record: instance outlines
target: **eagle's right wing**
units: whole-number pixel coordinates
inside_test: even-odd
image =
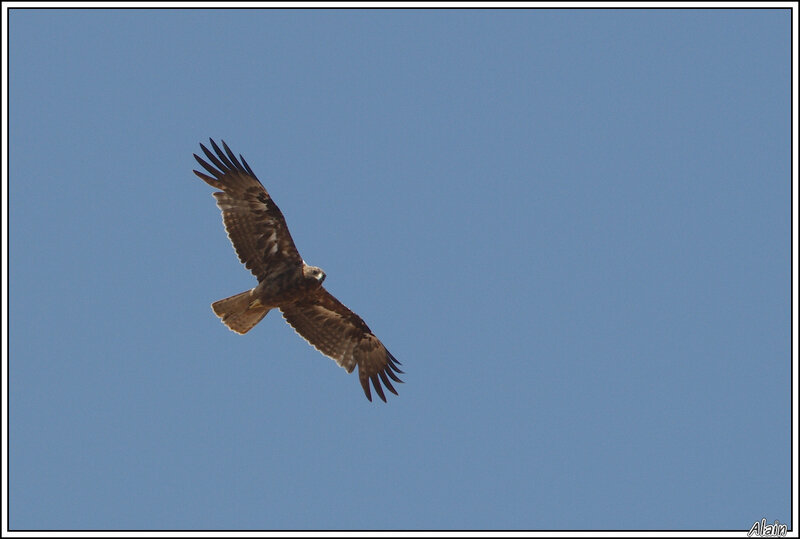
[[[224,154],[214,141],[210,140],[217,156],[201,144],[201,148],[214,167],[195,154],[195,160],[214,177],[194,170],[195,174],[211,186],[222,191],[213,193],[221,212],[227,233],[241,262],[261,281],[268,278],[302,266],[302,260],[291,237],[283,215],[241,155],[239,161],[223,141]]]
[[[373,333],[362,319],[340,302],[323,287],[319,287],[301,301],[281,307],[284,318],[303,338],[325,355],[333,359],[350,374],[358,365],[359,379],[367,398],[371,401],[370,382],[381,399],[386,401],[381,381],[391,393],[397,394],[390,380],[402,383],[395,373],[402,373],[398,366],[400,364]]]

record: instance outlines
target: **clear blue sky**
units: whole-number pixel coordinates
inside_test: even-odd
[[[790,524],[790,10],[508,10],[504,11],[278,10],[14,10],[10,15],[10,519],[11,529],[748,529],[761,518]],[[403,365],[405,382],[387,403],[366,401],[357,380],[298,337],[276,312],[245,336],[234,335],[214,316],[209,303],[255,285],[228,242],[209,187],[192,174],[199,142],[222,138],[248,161],[283,211],[302,257],[327,271],[326,288],[363,318]]]

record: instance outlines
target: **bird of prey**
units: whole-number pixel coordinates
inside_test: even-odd
[[[339,301],[321,285],[326,276],[320,268],[306,264],[296,249],[282,213],[240,153],[239,160],[222,140],[224,151],[210,138],[214,153],[200,143],[202,151],[211,164],[194,153],[195,158],[208,174],[194,170],[194,174],[219,191],[213,193],[221,212],[227,234],[240,260],[257,278],[258,284],[252,289],[213,303],[211,308],[227,327],[239,334],[246,334],[272,309],[280,309],[285,320],[310,344],[350,373],[358,366],[359,379],[368,400],[372,401],[370,381],[381,400],[386,401],[381,381],[391,393],[397,394],[390,380],[403,383],[395,373],[404,373],[398,367],[399,363],[374,334],[363,320]]]

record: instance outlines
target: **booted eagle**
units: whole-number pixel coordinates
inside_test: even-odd
[[[340,302],[322,286],[326,274],[319,268],[307,265],[298,253],[281,212],[242,156],[238,160],[222,140],[224,152],[210,139],[215,154],[200,143],[202,150],[213,166],[194,153],[195,160],[212,176],[193,170],[195,174],[220,192],[213,193],[221,212],[228,236],[240,260],[257,277],[258,285],[252,289],[213,303],[212,310],[234,332],[244,334],[251,329],[273,308],[280,309],[285,320],[309,343],[350,373],[358,365],[359,379],[367,398],[371,401],[370,380],[379,397],[386,401],[381,381],[391,393],[397,394],[390,380],[402,383],[395,373],[403,373],[398,367],[399,363],[372,332],[364,321]]]

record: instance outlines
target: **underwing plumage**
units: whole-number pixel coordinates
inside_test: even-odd
[[[195,159],[206,172],[192,171],[218,191],[213,194],[221,211],[225,229],[239,259],[257,278],[258,284],[252,289],[212,303],[212,309],[227,327],[240,334],[245,334],[273,309],[279,309],[285,319],[301,337],[350,373],[358,366],[359,379],[367,399],[372,400],[370,384],[381,399],[387,401],[382,386],[397,395],[391,381],[402,383],[396,373],[402,374],[400,364],[371,331],[364,320],[341,303],[322,286],[326,274],[319,268],[307,265],[299,254],[289,232],[284,216],[243,157],[237,158],[222,140],[223,150],[210,138],[212,151],[200,144],[207,161],[195,154]]]

